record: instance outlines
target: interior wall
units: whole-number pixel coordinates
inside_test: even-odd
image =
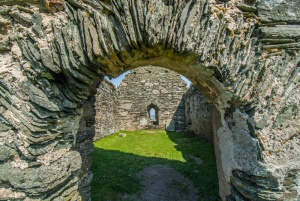
[[[185,94],[185,104],[186,128],[186,132],[190,134],[193,134],[209,141],[209,142],[213,142],[212,115],[213,105],[207,102],[206,98],[203,95],[197,87],[193,85],[191,85],[187,92]]]
[[[95,123],[95,141],[107,135],[112,134],[120,130],[128,130],[164,128],[169,131],[183,131],[190,134],[196,135],[211,142],[213,140],[211,119],[212,105],[208,103],[198,88],[192,85],[188,88],[178,74],[163,68],[157,67],[150,66],[146,67],[141,67],[134,70],[123,80],[119,87],[115,88],[111,82],[105,79],[102,81],[97,90],[95,105],[96,112]],[[149,110],[152,107],[156,108],[157,121],[150,121]]]
[[[115,86],[109,81],[105,79],[102,80],[104,81],[102,81],[97,89],[97,93],[95,95],[95,104],[94,106],[96,111],[95,118],[95,135],[94,139],[95,141],[100,139],[106,136],[114,133],[120,130],[119,126],[118,122],[119,123],[117,115],[118,99]]]

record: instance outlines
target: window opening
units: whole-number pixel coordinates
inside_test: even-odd
[[[150,120],[152,121],[156,121],[156,112],[154,108],[151,108],[150,111]]]
[[[158,107],[156,105],[152,104],[150,104],[147,108],[148,113],[150,121],[155,125],[158,125]]]

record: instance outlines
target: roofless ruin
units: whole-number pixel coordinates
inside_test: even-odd
[[[300,13],[299,0],[223,0],[94,0],[66,0],[62,1],[16,0],[0,0],[0,198],[6,200],[89,200],[92,175],[90,170],[93,136],[83,130],[80,120],[86,111],[85,102],[93,98],[97,87],[105,75],[115,77],[126,71],[142,66],[151,65],[163,67],[181,74],[188,78],[216,108],[213,112],[213,133],[217,162],[220,188],[219,192],[222,200],[298,200],[300,195],[300,162],[299,85]]]

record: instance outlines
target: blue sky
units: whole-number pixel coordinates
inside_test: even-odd
[[[112,82],[116,87],[119,86],[119,85],[125,77],[126,74],[130,73],[130,71],[128,71],[122,74],[116,78],[114,78],[110,80],[106,75],[105,78],[109,80],[111,81],[109,82]],[[182,79],[186,82],[189,87],[191,83],[186,77],[185,77],[181,75],[180,75]]]
[[[128,71],[122,74],[116,78],[110,79],[106,76],[104,77],[107,79],[115,85],[116,87],[119,86],[119,85],[125,77],[126,74],[130,73],[130,71]]]

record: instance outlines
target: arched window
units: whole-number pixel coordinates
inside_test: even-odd
[[[151,122],[152,121],[156,121],[156,112],[154,108],[151,108],[149,111],[150,117]]]
[[[154,124],[157,125],[158,123],[158,107],[156,105],[152,104],[150,104],[147,108],[150,121]]]

